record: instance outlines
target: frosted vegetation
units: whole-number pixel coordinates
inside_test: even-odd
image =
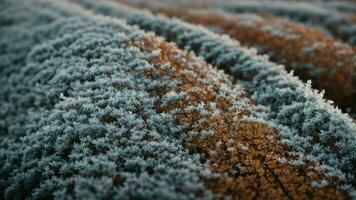
[[[330,175],[336,175],[355,186],[356,140],[356,126],[350,117],[332,106],[330,102],[326,102],[320,93],[311,89],[310,83],[304,84],[296,77],[286,72],[283,66],[270,62],[267,57],[257,56],[255,50],[241,47],[239,43],[226,36],[221,36],[199,26],[195,26],[176,19],[170,20],[162,16],[155,16],[147,12],[135,10],[113,2],[98,2],[91,0],[74,0],[99,13],[124,19],[130,24],[137,25],[144,30],[153,31],[171,41],[176,42],[178,46],[193,51],[217,68],[223,69],[234,77],[236,82],[243,84],[246,90],[251,93],[251,98],[257,103],[266,107],[266,112],[261,116],[280,132],[283,143],[288,145],[292,150],[311,160],[320,160],[325,168],[330,169]]]
[[[256,55],[256,50],[241,47],[239,43],[226,36],[221,36],[201,27],[132,9],[116,3],[91,0],[54,1],[50,0],[1,0],[0,6],[0,199],[213,199],[214,195],[202,181],[223,176],[209,170],[208,164],[202,161],[200,155],[189,152],[183,143],[189,135],[208,137],[214,134],[212,130],[189,131],[189,125],[173,123],[181,110],[164,111],[160,108],[180,100],[186,95],[184,86],[168,76],[176,72],[170,64],[152,63],[152,59],[160,56],[160,50],[149,52],[134,46],[155,35],[143,31],[152,31],[183,48],[194,52],[203,59],[193,57],[181,73],[196,78],[204,85],[213,87],[216,97],[226,101],[235,100],[228,110],[250,112],[250,116],[245,121],[263,122],[274,128],[281,137],[281,142],[289,146],[292,153],[302,158],[294,163],[299,166],[303,160],[320,161],[327,173],[347,183],[341,187],[355,197],[356,127],[351,119],[323,99],[321,95],[284,70],[283,66],[274,64],[265,57]],[[195,111],[202,116],[219,116],[217,105],[213,103],[197,103],[181,109],[186,111]],[[233,85],[223,73],[203,63],[202,59],[229,74],[237,84]],[[325,181],[314,182],[314,187],[322,187],[326,185]],[[203,120],[195,122],[189,122],[191,126],[208,123]],[[245,97],[247,93],[257,106],[252,106]],[[196,73],[196,69],[207,72],[203,78]],[[186,59],[177,54],[176,61]],[[167,76],[162,76],[158,71],[164,71]],[[250,148],[241,144],[247,152]],[[233,152],[233,147],[226,150]],[[150,77],[142,74],[149,73]]]

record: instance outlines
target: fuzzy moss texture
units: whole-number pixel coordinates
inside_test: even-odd
[[[349,117],[333,107],[318,94],[279,66],[256,54],[253,50],[246,49],[230,38],[221,36],[201,27],[139,11],[114,2],[87,0],[27,0],[2,0],[0,7],[0,199],[346,199],[355,198],[355,125]],[[168,43],[164,39],[146,31],[152,31],[177,44]],[[180,48],[194,51],[199,57]],[[230,76],[215,68],[224,69]]]

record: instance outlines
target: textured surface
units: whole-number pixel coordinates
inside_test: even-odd
[[[355,125],[347,115],[334,108],[317,93],[279,66],[264,57],[258,56],[254,50],[244,48],[236,41],[188,23],[154,15],[110,1],[75,0],[71,1],[33,0],[5,0],[0,2],[0,139],[0,199],[248,199],[346,199],[355,198]],[[153,31],[163,39],[144,31]],[[164,38],[176,43],[167,43]],[[224,69],[225,73],[215,68]]]
[[[171,20],[162,16],[155,16],[149,13],[131,9],[113,2],[97,2],[90,0],[75,0],[97,12],[126,19],[128,23],[137,25],[146,30],[150,30],[170,41],[174,41],[181,47],[195,52],[214,66],[222,69],[232,76],[234,80],[242,84],[257,104],[266,106],[267,112],[258,116],[268,121],[271,126],[279,130],[283,143],[287,145],[301,156],[313,160],[319,160],[331,170],[330,174],[343,178],[344,177],[353,184],[355,184],[355,169],[356,135],[356,126],[350,117],[340,112],[323,99],[321,95],[310,88],[310,84],[305,85],[295,77],[285,71],[283,67],[271,62],[265,57],[256,55],[256,50],[241,47],[239,43],[226,36],[221,36],[201,27],[178,20]],[[341,171],[347,174],[340,173]]]

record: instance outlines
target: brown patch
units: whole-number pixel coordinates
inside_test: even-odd
[[[160,99],[157,103],[157,111],[168,112],[178,108],[182,112],[175,118],[175,123],[187,127],[187,131],[199,132],[203,130],[212,130],[214,134],[206,137],[190,135],[185,144],[191,153],[200,153],[202,162],[208,162],[211,171],[226,174],[221,177],[203,181],[216,194],[221,197],[231,196],[235,199],[348,199],[347,194],[335,186],[340,181],[325,177],[322,171],[318,171],[314,168],[318,163],[305,162],[299,165],[293,165],[287,162],[280,162],[279,159],[292,160],[296,158],[287,153],[287,149],[278,142],[278,135],[266,125],[261,123],[241,120],[243,116],[248,116],[250,111],[244,110],[237,112],[230,109],[233,103],[244,98],[233,96],[221,97],[217,95],[219,87],[222,83],[226,83],[229,87],[233,86],[224,78],[218,81],[210,82],[201,81],[207,79],[217,72],[200,60],[202,67],[189,67],[194,58],[185,52],[179,50],[174,46],[166,43],[154,37],[150,37],[140,42],[133,44],[145,52],[150,52],[159,49],[161,54],[149,61],[154,65],[160,66],[167,63],[171,64],[169,71],[159,68],[155,68],[155,72],[161,73],[161,77],[176,81],[178,85],[175,92],[185,92],[185,97],[161,107]],[[185,109],[200,102],[207,111],[217,110],[219,112],[214,115],[210,112],[204,116],[195,110]],[[329,185],[321,188],[313,187],[312,182],[327,180]],[[187,76],[186,70],[192,70],[196,76]],[[145,72],[145,77],[158,78],[151,73]],[[215,103],[216,110],[208,107],[209,103]],[[167,91],[161,90],[157,93],[162,97]]]

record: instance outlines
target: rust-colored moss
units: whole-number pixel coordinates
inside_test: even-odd
[[[190,135],[184,144],[193,153],[199,153],[202,157],[202,162],[208,162],[211,171],[225,174],[221,177],[207,180],[203,180],[211,190],[221,197],[231,196],[235,199],[348,199],[347,194],[335,186],[340,182],[327,177],[320,171],[315,170],[316,163],[305,163],[298,165],[293,165],[286,162],[280,162],[279,159],[294,160],[293,156],[289,155],[286,148],[278,142],[278,135],[266,125],[258,122],[245,121],[241,118],[250,114],[249,110],[234,111],[230,109],[233,103],[244,98],[235,96],[221,97],[217,95],[219,84],[225,83],[232,86],[225,78],[213,84],[200,80],[209,79],[209,75],[216,73],[211,67],[201,61],[203,68],[193,67],[189,68],[198,76],[188,76],[184,73],[193,57],[185,52],[179,50],[174,46],[152,37],[147,39],[140,43],[133,44],[142,50],[149,52],[159,49],[161,54],[151,60],[151,64],[161,64],[170,63],[173,71],[168,73],[162,69],[156,68],[162,75],[176,81],[178,85],[176,92],[185,92],[185,96],[181,99],[163,106],[158,102],[156,108],[162,112],[168,112],[174,109],[179,109],[184,112],[176,116],[175,123],[186,126],[188,131],[212,130],[216,133],[207,137]],[[201,116],[197,111],[184,109],[196,103],[204,103],[204,105],[215,103],[219,114]],[[322,188],[313,187],[312,182],[326,180],[330,183]],[[197,124],[193,122],[203,119],[203,123]],[[151,74],[146,72],[144,76],[151,77]],[[165,91],[158,91],[163,95]],[[211,109],[207,105],[206,110]]]

